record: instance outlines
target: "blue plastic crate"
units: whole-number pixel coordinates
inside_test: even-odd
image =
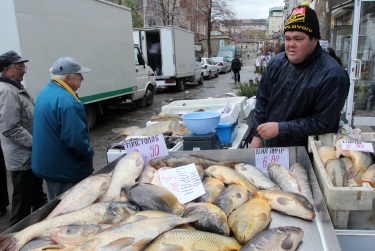
[[[238,119],[235,123],[231,124],[219,124],[216,128],[216,133],[222,144],[231,144],[237,135],[238,131]]]

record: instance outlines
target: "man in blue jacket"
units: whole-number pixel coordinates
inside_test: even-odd
[[[42,90],[39,94],[35,103],[34,118],[32,162],[32,171],[39,177],[46,180],[48,196],[48,200],[52,200],[75,185],[75,184],[84,179],[93,173],[93,160],[94,150],[90,144],[89,135],[89,130],[84,105],[79,99],[76,92],[84,79],[81,73],[86,73],[91,71],[90,69],[83,67],[74,59],[69,57],[64,57],[58,59],[53,65],[51,69],[53,75],[51,80]]]
[[[315,11],[307,6],[300,6],[295,8],[286,23],[284,31],[285,39],[285,51],[277,55],[271,60],[262,76],[257,94],[257,102],[254,110],[252,130],[254,136],[249,147],[272,147],[307,146],[308,135],[317,135],[327,133],[337,133],[341,112],[349,90],[350,81],[348,75],[338,63],[329,55],[322,50],[319,44],[320,35],[319,24]]]

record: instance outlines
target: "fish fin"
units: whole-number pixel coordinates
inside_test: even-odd
[[[235,165],[243,162],[238,162],[232,161],[230,162],[225,162],[228,166],[234,169]]]
[[[20,245],[18,244],[16,238],[14,238],[13,234],[6,234],[8,235],[0,236],[0,250],[10,250],[8,251],[15,250],[20,250],[23,245],[19,247],[18,248],[16,247]]]
[[[265,199],[264,195],[260,193],[257,191],[253,192],[249,192],[249,195],[251,195],[255,198],[259,198],[260,199],[261,198]]]
[[[266,213],[265,213],[261,213],[256,216],[259,218],[261,219],[259,220],[266,221],[268,218]]]
[[[126,128],[113,128],[111,131],[116,134],[122,133],[125,129]]]
[[[132,245],[132,246],[136,247],[140,250],[143,250],[144,247],[154,239],[152,238],[146,238],[142,239],[138,241],[133,244]]]
[[[119,201],[124,202],[128,202],[128,198],[125,191],[121,189],[119,199]]]
[[[281,244],[281,248],[285,250],[290,250],[293,246],[293,238],[290,233],[289,233],[282,243]]]
[[[192,154],[188,154],[195,157],[206,158],[207,158],[204,154],[194,153],[190,153]]]
[[[129,184],[127,185],[122,188],[121,191],[123,191],[125,194],[128,200],[129,198],[129,194],[132,188],[136,187],[137,186],[141,183],[138,182],[133,182],[135,183]]]
[[[132,237],[123,237],[125,238],[121,238],[109,243],[106,245],[101,247],[101,250],[105,251],[116,250],[121,250],[121,249],[130,245],[134,242],[134,238]]]
[[[161,243],[159,246],[159,250],[168,251],[182,251],[186,249],[183,246],[175,244],[171,244]]]
[[[123,218],[120,216],[116,216],[109,218],[102,221],[97,224],[100,224],[115,225],[121,222],[124,218]]]
[[[53,250],[57,249],[55,250],[64,249],[69,249],[74,247],[76,246],[71,246],[60,244],[49,244],[51,245],[46,245],[42,247],[39,247],[41,248],[37,250],[48,250],[53,249]]]

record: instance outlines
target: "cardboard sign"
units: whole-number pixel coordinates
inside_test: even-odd
[[[156,136],[152,136],[136,139],[129,141],[123,143],[125,148],[128,153],[135,151],[136,151],[140,152],[143,157],[145,162],[147,162],[150,160],[158,157],[167,156],[169,155],[167,147],[164,138],[162,134],[160,134]]]
[[[374,151],[372,143],[364,142],[359,142],[347,141],[343,141],[341,145],[343,151],[344,150],[352,150],[364,152],[371,152],[373,153]]]
[[[176,196],[180,203],[186,203],[191,201],[195,199],[204,194],[205,194],[205,190],[201,181],[199,174],[196,169],[195,164],[191,164],[179,167],[161,171],[159,171],[160,180],[162,186],[166,188],[170,191]]]
[[[267,168],[268,164],[272,162],[277,162],[279,163],[289,170],[290,166],[289,165],[289,149],[287,148],[256,148],[255,151],[256,167],[262,171],[268,171]]]

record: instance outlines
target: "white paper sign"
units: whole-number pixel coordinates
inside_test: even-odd
[[[123,143],[125,148],[128,154],[129,153],[135,151],[136,151],[140,152],[143,157],[145,162],[147,162],[152,159],[159,157],[166,156],[170,155],[169,154],[164,138],[162,134],[160,134],[161,135],[147,137],[136,139],[129,141]]]
[[[162,186],[166,188],[174,194],[177,198],[180,203],[186,203],[191,201],[195,199],[204,194],[205,194],[205,190],[201,181],[199,174],[196,169],[195,164],[191,164],[179,167],[161,171],[159,171],[160,180]]]
[[[256,167],[262,171],[267,171],[267,167],[269,163],[273,162],[277,162],[284,166],[285,168],[289,170],[290,166],[289,165],[289,149],[287,148],[256,148],[255,151]]]
[[[342,150],[352,150],[364,152],[374,152],[373,146],[372,143],[364,142],[360,142],[346,141],[342,141],[341,148],[342,146]]]

